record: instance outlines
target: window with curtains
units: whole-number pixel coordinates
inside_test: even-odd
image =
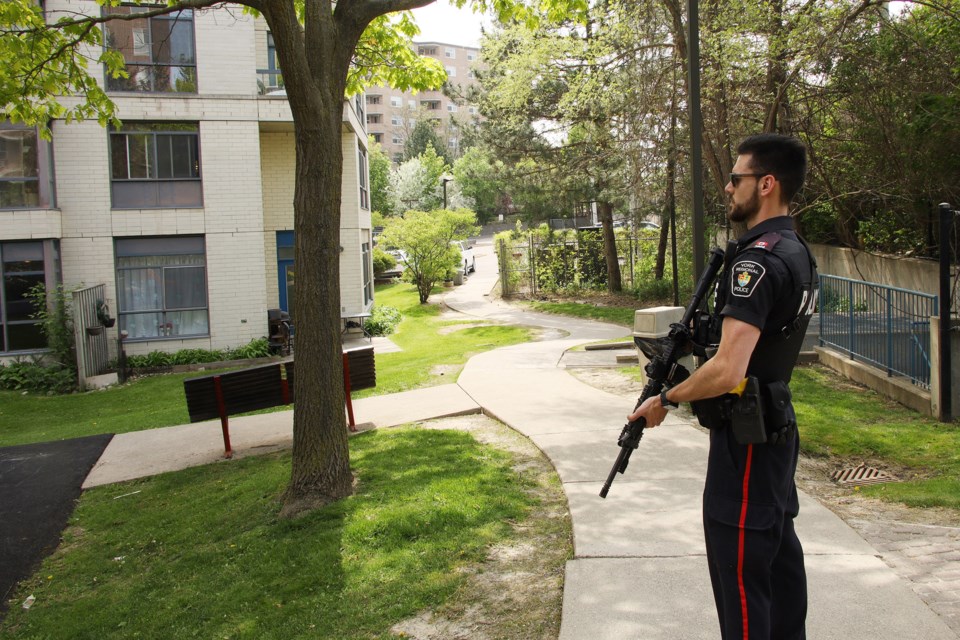
[[[195,337],[209,335],[206,266],[204,237],[185,237],[137,238],[115,239],[117,280],[118,314],[121,330],[127,331],[129,340],[177,337]]]
[[[58,249],[56,239],[42,241],[0,242],[0,352],[12,352],[45,349],[47,344],[38,320],[32,317],[37,310],[27,294],[31,289],[41,284],[51,291],[58,283]]]
[[[149,6],[126,6],[104,7],[105,15],[117,15],[124,18],[106,22],[103,28],[106,48],[118,52],[123,56],[128,78],[114,78],[107,74],[106,89],[110,91],[197,93],[197,78],[194,33],[194,20],[192,10],[184,10],[152,17],[130,18],[157,8]]]
[[[199,150],[199,126],[195,123],[173,123],[126,122],[120,130],[110,130],[111,178],[112,204],[114,208],[147,208],[198,207],[203,205]]]

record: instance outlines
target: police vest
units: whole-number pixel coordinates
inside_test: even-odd
[[[816,306],[818,287],[817,265],[809,248],[799,235],[788,229],[778,229],[753,235],[748,233],[739,240],[734,251],[729,251],[718,287],[714,312],[717,316],[724,307],[731,284],[731,269],[739,257],[749,251],[762,251],[783,262],[791,276],[792,290],[785,298],[783,313],[776,313],[768,319],[748,364],[747,376],[755,376],[762,384],[776,381],[789,382],[809,323]],[[721,318],[716,317],[716,326],[720,326]]]

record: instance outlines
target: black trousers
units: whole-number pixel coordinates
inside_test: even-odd
[[[795,532],[793,521],[798,511],[798,499],[794,480],[798,451],[797,436],[785,445],[741,445],[735,442],[728,428],[711,430],[711,444],[704,498],[704,528],[709,569],[722,635],[725,640],[805,640],[805,620],[807,608],[807,590],[802,547]]]

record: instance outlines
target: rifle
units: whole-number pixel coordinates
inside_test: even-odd
[[[681,382],[690,375],[686,368],[678,363],[679,358],[690,352],[692,344],[691,323],[700,308],[717,276],[724,260],[724,251],[716,247],[711,250],[710,258],[696,286],[692,297],[680,322],[671,324],[669,333],[665,340],[665,348],[657,355],[652,358],[645,368],[648,379],[634,410],[650,397],[660,394],[667,385],[671,387]],[[617,473],[625,473],[632,451],[638,448],[645,426],[645,418],[625,424],[618,440],[619,454],[600,492],[600,497],[605,498]]]

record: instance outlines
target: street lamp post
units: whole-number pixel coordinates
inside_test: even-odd
[[[453,180],[454,178],[452,175],[445,173],[440,176],[440,180],[442,185],[443,191],[443,208],[446,209],[447,207],[447,183]]]

